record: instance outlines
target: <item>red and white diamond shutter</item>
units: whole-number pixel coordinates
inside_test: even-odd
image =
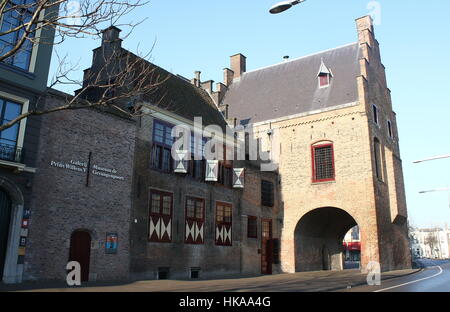
[[[232,246],[232,205],[230,204],[217,202],[216,206],[216,218],[215,235],[215,239],[216,245],[227,246]]]
[[[149,241],[156,242],[171,242],[172,238],[172,215],[173,195],[170,193],[161,192],[152,190],[150,194],[150,198],[149,231]]]
[[[185,243],[190,244],[204,244],[204,231],[205,215],[205,211],[204,207],[205,203],[203,199],[190,197],[187,197],[186,202],[185,217]]]

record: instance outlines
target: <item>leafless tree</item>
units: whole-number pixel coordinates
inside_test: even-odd
[[[426,244],[430,247],[431,253],[431,255],[434,255],[436,249],[438,249],[439,240],[438,242],[438,240],[436,231],[431,231],[433,232],[429,232],[425,239],[425,244]]]
[[[0,38],[12,35],[16,38],[11,46],[0,45],[0,62],[7,60],[17,54],[28,44],[48,44],[57,45],[69,38],[101,37],[104,29],[109,26],[121,27],[125,26],[130,30],[124,38],[128,37],[133,29],[143,21],[121,24],[122,17],[130,12],[147,4],[139,0],[0,0],[0,12],[2,17],[13,16],[20,22],[0,30]],[[73,96],[68,97],[63,105],[48,109],[43,105],[38,105],[11,121],[0,126],[0,131],[7,129],[23,119],[35,115],[41,115],[63,110],[72,110],[93,107],[105,107],[121,111],[126,114],[133,114],[137,111],[124,109],[124,103],[138,99],[153,92],[167,77],[162,77],[155,66],[147,61],[149,54],[143,55],[137,55],[120,48],[103,49],[97,59],[99,61],[79,79],[72,77],[76,70],[76,66],[70,65],[68,58],[57,55],[58,61],[58,69],[49,87],[55,87],[59,85],[77,85],[78,89]],[[41,34],[52,33],[48,38]],[[111,47],[115,39],[111,38]]]

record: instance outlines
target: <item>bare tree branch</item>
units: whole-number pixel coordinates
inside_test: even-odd
[[[152,98],[154,105],[158,105],[158,101],[165,99],[163,94],[156,101],[152,95],[170,77],[169,73],[158,71],[156,66],[147,61],[151,51],[145,55],[134,54],[116,45],[114,37],[109,43],[103,36],[102,48],[97,52],[96,63],[89,69],[85,70],[84,75],[81,80],[71,76],[78,71],[78,64],[72,65],[68,60],[67,56],[61,57],[57,52],[58,67],[49,87],[54,88],[60,85],[73,85],[79,87],[74,96],[67,97],[63,105],[46,109],[44,99],[39,99],[36,105],[27,112],[0,126],[1,132],[26,118],[66,110],[73,110],[97,107],[116,111],[131,117],[141,114],[140,109],[133,104],[141,102],[146,98]],[[120,24],[120,20],[134,9],[144,6],[147,2],[140,0],[82,0],[78,1],[60,0],[38,0],[32,1],[0,0],[0,12],[2,17],[15,18],[18,22],[9,29],[0,30],[0,39],[13,35],[17,38],[7,47],[4,41],[0,41],[0,62],[9,59],[22,51],[27,41],[33,44],[60,44],[67,38],[84,38],[88,36],[100,37],[106,26],[127,26],[132,29],[125,37],[129,36],[133,29],[143,21]],[[55,33],[55,41],[52,36],[44,37],[45,30]]]

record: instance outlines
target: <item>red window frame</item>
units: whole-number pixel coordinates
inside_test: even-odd
[[[186,229],[187,223],[192,223],[196,222],[199,227],[200,229],[200,227],[205,225],[205,200],[201,198],[192,197],[187,195],[185,203],[185,232],[186,234]],[[194,217],[192,217],[188,216],[188,202],[189,200],[194,201]],[[198,239],[194,241],[195,240],[187,240],[185,236],[185,243],[188,244],[195,244],[199,245],[204,244],[204,237],[203,235],[203,240]],[[199,201],[202,205],[202,213],[200,218],[198,217],[197,210],[197,206],[196,206]],[[205,231],[202,232],[205,233]]]
[[[321,87],[325,87],[330,85],[330,75],[328,74],[320,74],[319,77],[319,86]]]
[[[216,202],[216,214],[215,219],[216,223],[215,230],[215,244],[218,246],[232,246],[232,240],[233,242],[232,235],[233,235],[232,228],[232,219],[233,209],[232,204],[223,202]],[[217,235],[217,230],[216,230],[218,226],[226,227],[224,228],[229,228],[231,232],[230,241],[228,244],[223,238],[221,243],[220,241],[219,243]],[[230,214],[229,219],[225,222],[225,208],[229,208]],[[223,211],[222,216],[222,220],[219,220],[219,206],[224,208]]]
[[[326,182],[335,181],[336,176],[335,171],[335,165],[334,148],[334,144],[332,143],[325,143],[327,144],[312,145],[311,147],[312,161],[312,182],[315,183]],[[331,154],[332,160],[331,158],[333,171],[333,178],[317,179],[316,170],[316,162],[315,157],[316,149],[323,148],[326,147],[331,147]]]
[[[161,219],[165,222],[172,221],[173,209],[173,193],[156,190],[150,190],[149,203],[149,219],[147,228],[150,229],[150,222],[154,219]],[[160,239],[156,238],[148,232],[148,240],[151,242],[155,242],[170,243],[173,233],[171,225],[171,231],[169,239],[163,237],[159,238]],[[153,195],[159,195],[160,197],[159,202],[160,200],[159,207],[159,212],[153,212],[152,206],[153,200]],[[164,197],[170,197],[170,205],[169,210],[170,208],[169,214],[164,213]]]

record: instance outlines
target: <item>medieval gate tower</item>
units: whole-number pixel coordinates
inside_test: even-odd
[[[278,220],[282,228],[280,257],[283,271],[290,272],[328,269],[333,270],[343,270],[342,250],[342,240],[347,231],[358,224],[361,232],[361,266],[363,270],[372,261],[380,263],[383,271],[411,267],[407,230],[407,212],[396,117],[392,107],[390,91],[387,86],[385,69],[381,61],[379,45],[375,38],[372,18],[367,16],[356,20],[358,35],[358,42],[246,73],[245,56],[238,54],[231,57],[231,68],[224,71],[224,84],[218,84],[218,92],[209,91],[219,108],[232,124],[253,124],[254,137],[259,139],[264,150],[270,151],[272,157],[279,165],[280,183],[284,206],[282,214]]]

